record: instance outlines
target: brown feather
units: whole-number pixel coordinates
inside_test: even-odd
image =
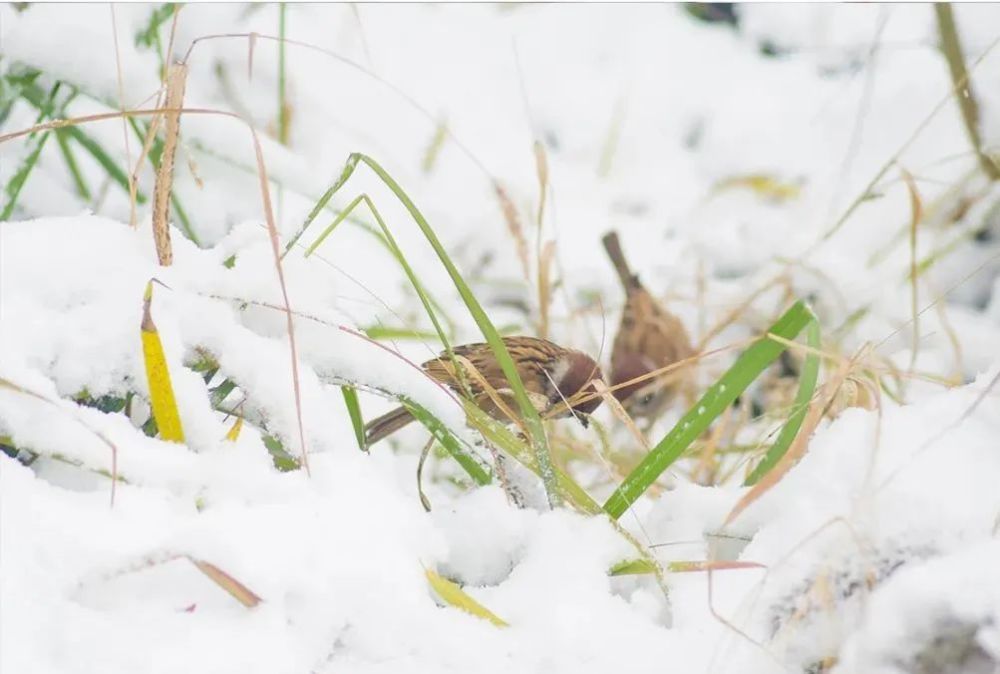
[[[415,419],[404,407],[398,407],[383,415],[369,422],[365,426],[365,440],[367,447],[381,440],[404,427]]]

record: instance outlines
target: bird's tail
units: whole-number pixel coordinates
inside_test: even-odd
[[[633,274],[624,256],[617,233],[611,230],[602,238],[602,242],[609,257],[623,285],[627,290],[634,287],[638,284],[638,280],[637,276]]]
[[[403,407],[398,407],[383,415],[372,420],[365,425],[365,430],[366,446],[370,446],[402,428],[414,420],[410,412]]]

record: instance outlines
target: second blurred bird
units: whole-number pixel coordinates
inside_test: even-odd
[[[626,292],[626,301],[619,326],[612,347],[610,380],[613,387],[648,374],[695,355],[688,334],[681,321],[658,302],[642,284],[627,263],[616,232],[610,232],[603,237],[602,242]],[[680,366],[676,370],[615,389],[614,394],[633,418],[651,420],[662,413],[690,373],[688,366]]]

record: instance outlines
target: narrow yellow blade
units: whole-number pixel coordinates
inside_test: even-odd
[[[243,424],[243,417],[237,417],[235,422],[231,428],[227,433],[225,437],[227,441],[235,442],[238,438]]]
[[[435,593],[446,603],[490,622],[499,627],[505,627],[509,625],[479,603],[453,582],[444,578],[432,570],[427,569],[425,573],[428,580]]]
[[[152,281],[147,284],[144,295],[141,334],[144,358],[153,414],[162,439],[177,442],[184,442],[183,430],[160,337],[151,316]]]

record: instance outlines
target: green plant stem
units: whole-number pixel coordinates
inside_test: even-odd
[[[770,447],[763,460],[758,464],[745,481],[746,487],[755,484],[780,461],[798,433],[808,410],[817,383],[819,368],[819,356],[814,352],[809,352],[806,357],[799,379],[799,388],[793,404],[793,411],[782,428],[774,444]],[[818,321],[814,319],[806,327],[807,345],[813,349],[820,349],[820,330]]]
[[[289,125],[286,92],[286,47],[285,43],[286,29],[286,3],[282,2],[279,5],[279,40],[278,44],[279,56],[278,91],[278,101],[279,105],[278,116],[278,139],[280,143],[287,146],[288,142]]]
[[[768,338],[770,334],[786,339],[794,339],[809,322],[816,318],[804,302],[798,301],[785,312],[763,337],[748,348],[726,372],[679,421],[675,427],[649,452],[643,460],[626,478],[604,505],[604,510],[614,519],[619,518],[655,481],[711,424],[787,347],[782,343]]]
[[[984,150],[979,129],[979,108],[972,84],[967,71],[959,37],[956,29],[951,2],[935,2],[934,7],[941,44],[941,49],[947,61],[956,99],[959,105],[967,134],[983,171],[993,182],[1000,177],[1000,168]]]

